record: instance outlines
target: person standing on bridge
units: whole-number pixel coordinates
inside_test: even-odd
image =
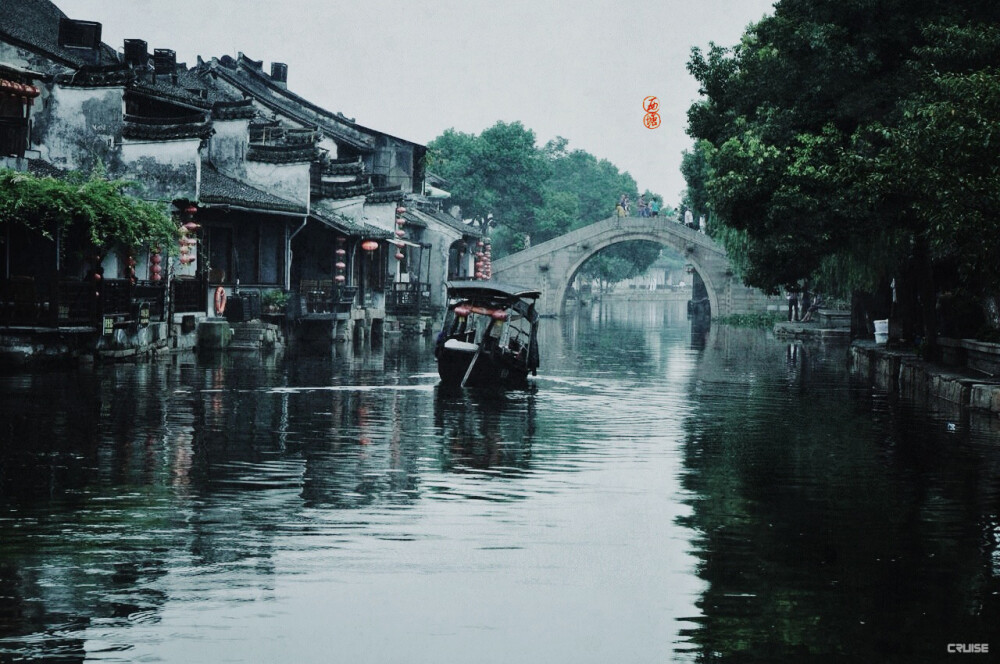
[[[659,215],[660,208],[660,204],[658,200],[654,198],[650,203],[649,207],[651,216],[656,217]]]

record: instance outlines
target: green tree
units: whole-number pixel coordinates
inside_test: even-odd
[[[645,241],[630,241],[621,243],[608,247],[594,256],[584,264],[580,270],[580,274],[585,277],[599,280],[604,285],[614,283],[641,275],[657,260],[661,253],[662,249],[661,245]]]
[[[531,232],[535,227],[535,210],[542,205],[544,184],[549,175],[548,166],[536,146],[534,133],[519,122],[507,123],[499,122],[477,136],[466,134],[450,129],[427,145],[432,155],[431,162],[433,171],[452,182],[452,201],[461,207],[464,216],[486,226],[491,220],[517,232]]]
[[[569,150],[567,138],[557,137],[541,148],[536,147],[534,133],[517,123],[498,123],[478,136],[448,129],[428,145],[432,170],[450,181],[452,200],[462,208],[464,216],[490,228],[495,256],[499,257],[524,248],[527,239],[536,244],[613,215],[616,202],[622,194],[628,194],[634,202],[638,197],[638,186],[630,174],[621,172],[609,161],[599,159],[583,150]],[[658,257],[659,248],[647,242],[610,247],[604,259],[616,258],[614,270],[604,268],[604,274],[614,281],[641,273]],[[647,190],[646,200],[663,198]]]
[[[634,202],[638,197],[638,186],[630,174],[620,172],[616,166],[607,160],[598,158],[583,150],[568,150],[566,138],[558,137],[545,145],[544,152],[549,162],[552,174],[548,182],[549,188],[570,193],[578,199],[579,216],[572,228],[579,228],[614,215],[615,205],[622,194],[628,194]]]
[[[797,280],[826,280],[825,289],[872,291],[896,276],[921,309],[925,335],[934,338],[934,296],[942,277],[972,287],[971,264],[988,259],[995,266],[996,150],[989,150],[996,122],[996,62],[1000,60],[996,28],[1000,10],[990,2],[939,3],[933,0],[827,0],[780,0],[773,15],[750,27],[737,47],[693,51],[689,69],[701,85],[704,98],[689,110],[689,133],[699,141],[685,168],[691,202],[702,200],[720,224],[714,230],[743,268],[744,281],[772,292]],[[994,291],[1000,284],[994,271],[982,284]]]

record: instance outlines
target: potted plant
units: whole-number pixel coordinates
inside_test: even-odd
[[[275,289],[264,292],[261,298],[261,304],[264,312],[271,314],[280,314],[285,312],[289,297],[287,292],[279,289]]]

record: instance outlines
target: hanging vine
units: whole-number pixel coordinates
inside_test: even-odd
[[[31,174],[9,170],[0,170],[0,222],[18,224],[38,232],[48,238],[74,224],[83,224],[87,230],[91,241],[101,252],[115,245],[134,247],[156,243],[171,248],[176,244],[177,228],[163,204],[146,201],[128,194],[128,190],[137,187],[135,183],[122,180],[108,180],[99,171],[89,176],[73,173],[63,179],[35,176]]]

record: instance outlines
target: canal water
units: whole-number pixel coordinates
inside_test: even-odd
[[[1000,435],[954,411],[906,403],[850,379],[844,345],[779,341],[766,332],[691,324],[682,303],[606,303],[564,319],[543,321],[542,368],[531,390],[502,394],[441,390],[429,340],[386,339],[381,345],[339,348],[329,355],[225,355],[0,376],[0,661],[97,662],[605,663],[610,662],[915,662],[947,660],[949,644],[989,644],[982,662],[1000,652]]]

